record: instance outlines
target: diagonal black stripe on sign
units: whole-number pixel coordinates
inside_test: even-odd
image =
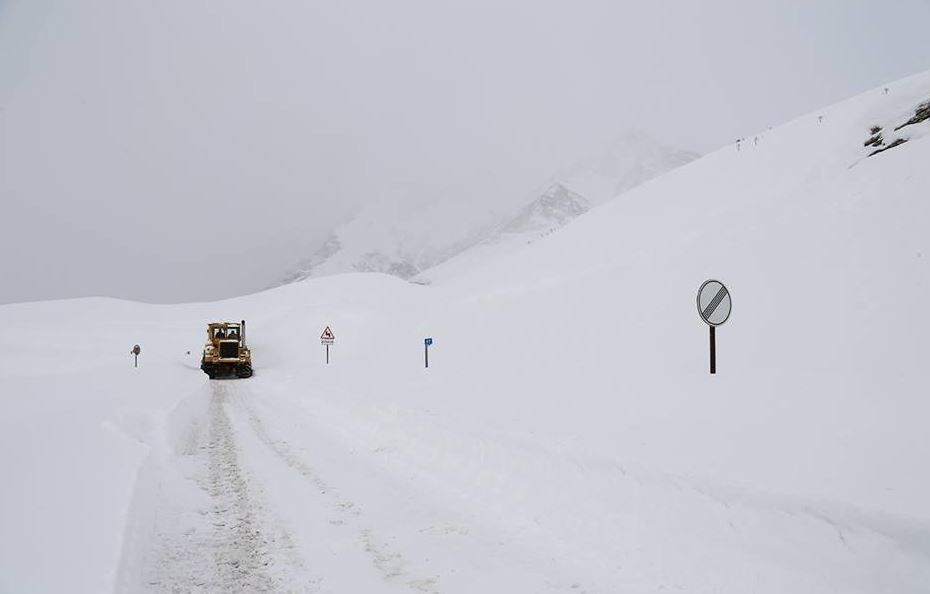
[[[711,301],[707,306],[702,312],[702,317],[705,319],[709,319],[709,318],[719,306],[722,301],[727,294],[727,289],[721,286],[717,293]]]

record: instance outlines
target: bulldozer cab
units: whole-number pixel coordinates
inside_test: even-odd
[[[237,323],[222,322],[212,323],[208,325],[208,340],[216,347],[220,341],[229,340],[235,340],[242,345],[242,332],[241,325]]]

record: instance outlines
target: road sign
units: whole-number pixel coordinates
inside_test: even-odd
[[[429,346],[433,344],[433,338],[429,337],[424,339],[424,344],[427,346]]]
[[[134,367],[138,367],[138,357],[141,352],[141,348],[140,345],[136,344],[132,349],[130,353],[134,355]]]
[[[424,354],[425,368],[429,368],[429,348],[433,343],[433,337],[428,337],[424,339]]]
[[[328,325],[323,332],[321,336],[321,343],[325,345],[334,343],[335,337],[332,331]]]
[[[727,289],[721,282],[714,280],[707,280],[700,287],[697,298],[697,305],[699,314],[704,322],[711,326],[719,326],[725,323],[729,317],[732,309],[732,303],[730,295]]]
[[[700,286],[697,297],[697,307],[700,317],[709,327],[710,369],[711,374],[716,374],[716,345],[715,336],[716,327],[726,323],[732,311],[732,299],[726,287],[720,281],[712,280],[707,280]]]

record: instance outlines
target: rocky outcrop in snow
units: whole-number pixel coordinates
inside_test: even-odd
[[[924,132],[912,132],[906,135],[898,135],[890,142],[886,144],[883,132],[883,127],[875,124],[870,130],[870,136],[863,144],[863,146],[875,148],[867,155],[870,157],[901,145],[907,142],[916,135],[921,137]],[[915,108],[912,116],[892,129],[896,133],[907,127],[923,123],[930,120],[930,99],[920,104]]]

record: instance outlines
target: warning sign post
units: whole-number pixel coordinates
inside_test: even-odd
[[[323,332],[321,336],[321,344],[325,346],[326,356],[326,364],[329,364],[329,347],[334,344],[335,337],[332,331],[328,325]]]

